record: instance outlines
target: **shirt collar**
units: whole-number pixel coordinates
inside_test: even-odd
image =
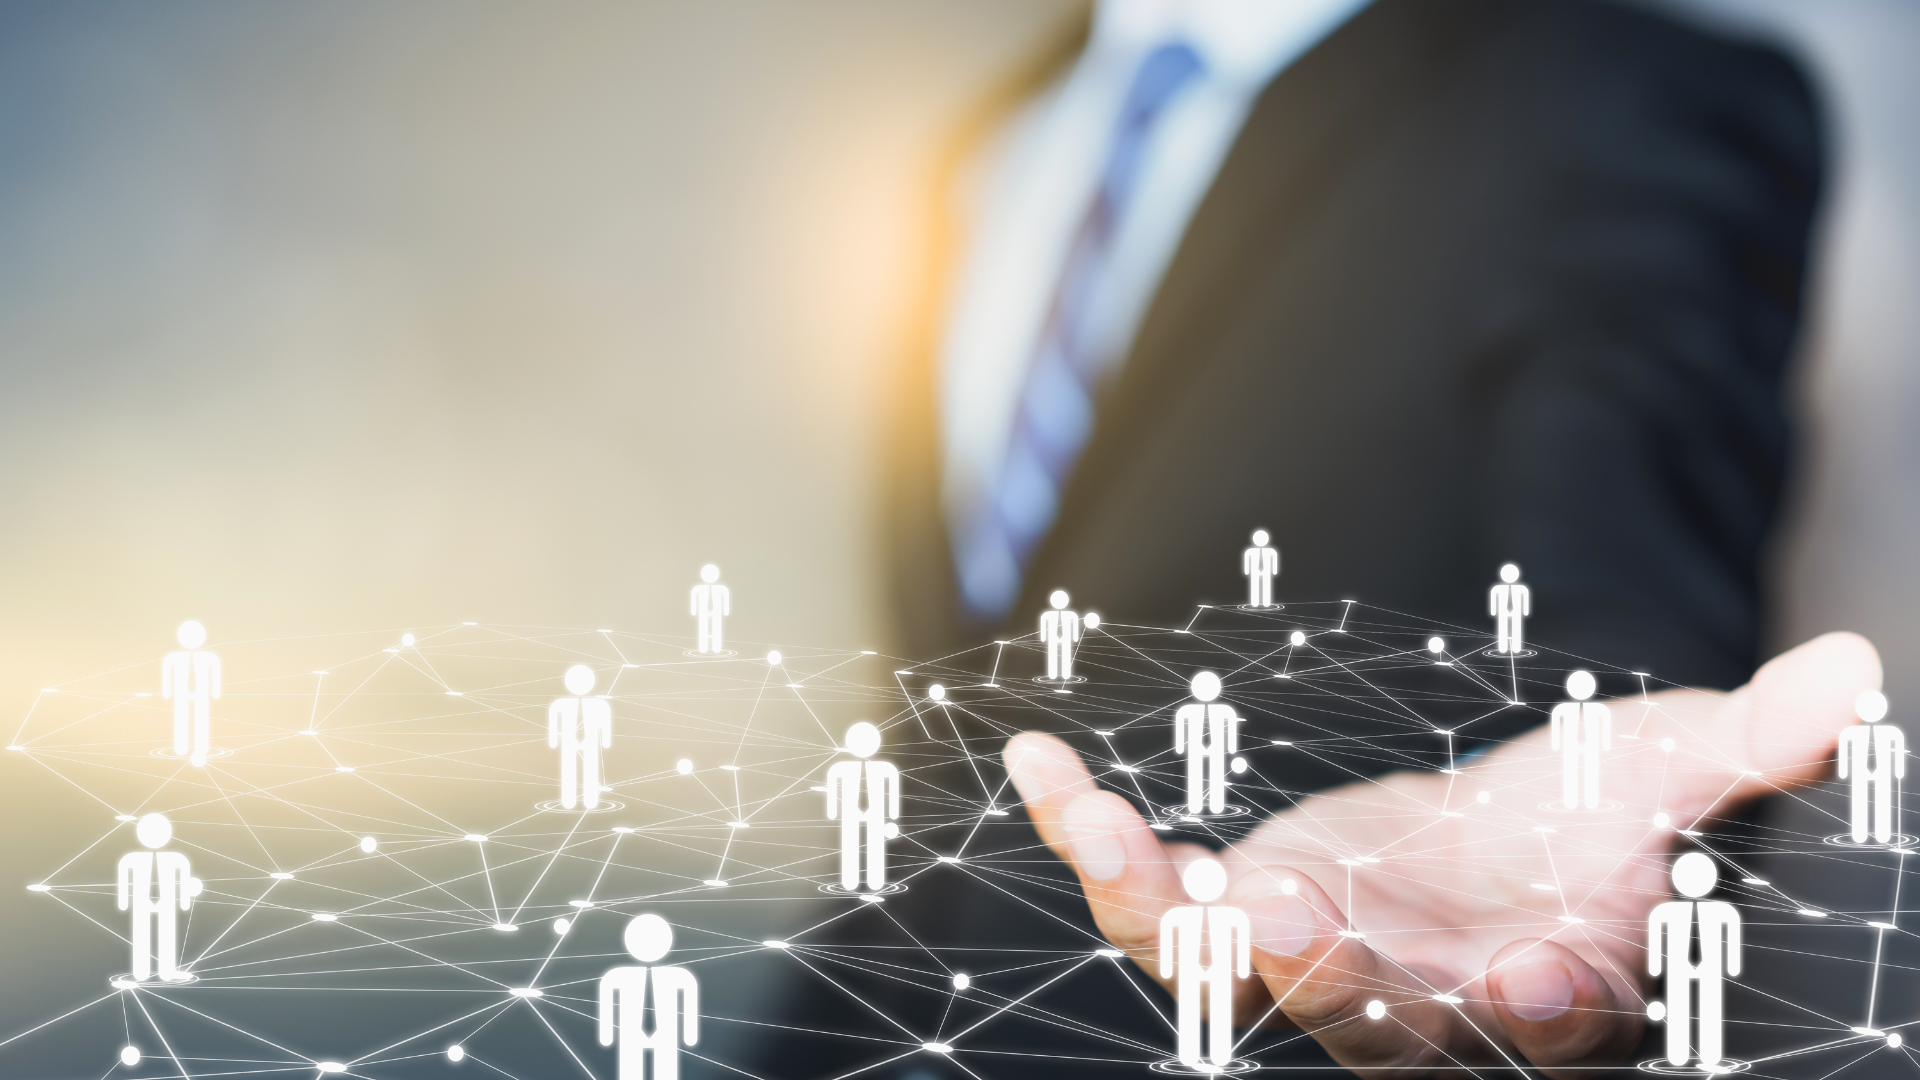
[[[1095,16],[1089,50],[1118,56],[1139,54],[1165,41],[1184,38],[1206,62],[1208,78],[1231,84],[1263,86],[1275,73],[1366,4],[1369,0],[1101,0]]]

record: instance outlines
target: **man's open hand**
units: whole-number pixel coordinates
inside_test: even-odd
[[[1244,980],[1233,1011],[1238,1026],[1295,1024],[1311,1034],[1342,1064],[1359,1071],[1527,1061],[1557,1078],[1584,1066],[1620,1064],[1639,1040],[1644,1022],[1646,917],[1670,893],[1666,859],[1681,828],[1728,815],[1744,802],[1818,779],[1860,692],[1880,686],[1880,664],[1872,645],[1854,634],[1828,634],[1774,659],[1732,695],[1682,689],[1611,703],[1616,741],[1606,760],[1601,794],[1618,806],[1590,811],[1543,810],[1560,792],[1560,761],[1542,728],[1502,745],[1455,775],[1403,771],[1325,791],[1270,819],[1220,857],[1234,878],[1223,901],[1251,917],[1255,978]],[[1121,796],[1100,790],[1079,757],[1057,737],[1029,733],[1008,742],[1006,763],[1041,837],[1080,876],[1096,922],[1112,943],[1156,974],[1160,919],[1172,907],[1188,904],[1178,876],[1185,863],[1209,852],[1195,843],[1164,843]],[[1375,999],[1389,1008],[1378,1021],[1364,1013]]]

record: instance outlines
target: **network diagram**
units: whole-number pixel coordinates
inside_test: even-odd
[[[15,869],[49,908],[34,932],[78,944],[63,962],[95,987],[0,1036],[0,1058],[33,1053],[123,1077],[508,1075],[673,1080],[683,1071],[743,1076],[728,1048],[778,1033],[787,996],[810,994],[863,1021],[859,1036],[814,1027],[808,1040],[857,1039],[862,1072],[930,1056],[974,1077],[995,1074],[995,1027],[1015,1017],[1101,1048],[1101,1059],[1179,1075],[1258,1070],[1264,1049],[1306,1035],[1236,1009],[1255,939],[1246,914],[1226,901],[1232,852],[1276,841],[1317,885],[1278,883],[1288,896],[1326,895],[1355,940],[1421,931],[1417,912],[1389,920],[1360,901],[1369,878],[1439,889],[1509,878],[1470,915],[1645,968],[1645,999],[1630,1003],[1665,1034],[1646,1070],[1682,1075],[1773,1071],[1810,1052],[1902,1055],[1914,1003],[1878,1000],[1882,942],[1902,929],[1898,892],[1916,839],[1899,829],[1906,746],[1882,696],[1863,693],[1836,760],[1851,808],[1830,834],[1766,837],[1768,849],[1881,867],[1892,899],[1884,912],[1818,910],[1750,872],[1715,830],[1721,801],[1673,798],[1678,776],[1727,773],[1726,748],[1657,705],[1658,677],[1557,655],[1522,634],[1534,600],[1511,564],[1488,593],[1493,626],[1449,627],[1350,601],[1275,603],[1280,556],[1261,532],[1243,555],[1247,603],[1199,606],[1180,628],[1119,624],[1053,593],[1030,633],[931,661],[739,641],[721,632],[732,598],[712,565],[692,590],[690,636],[472,623],[287,641],[209,643],[209,629],[189,620],[166,655],[43,689],[7,746],[10,769],[38,769],[65,782],[83,840],[63,863]],[[892,916],[892,907],[963,880],[1015,898],[1054,890],[1000,755],[1024,731],[1058,736],[1159,833],[1208,847],[1179,874],[1185,900],[1162,915],[1155,944],[1130,956],[1094,936],[1004,954]],[[1785,1050],[1738,1059],[1739,1019],[1724,1003],[1742,973],[1743,926],[1759,919],[1874,933],[1858,1001],[1799,1001],[1801,1038]],[[1162,1030],[1118,1029],[1073,1012],[1071,976],[1092,965],[1115,965],[1156,1005]],[[1411,982],[1379,991],[1355,1023],[1388,1023],[1409,1007],[1474,1008],[1475,987]],[[936,1022],[894,1007],[888,987],[946,999]],[[1382,775],[1420,769],[1417,797],[1380,785]],[[1532,753],[1487,751],[1530,730]],[[1518,1070],[1498,1058],[1459,1064],[1477,1073]],[[1652,912],[1620,917],[1622,893]]]

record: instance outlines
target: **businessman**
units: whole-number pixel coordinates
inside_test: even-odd
[[[901,370],[890,477],[893,580],[906,656],[934,657],[1020,631],[1058,587],[1129,623],[1182,626],[1198,601],[1228,602],[1238,589],[1230,555],[1255,523],[1288,555],[1287,601],[1350,598],[1457,624],[1484,623],[1485,575],[1509,560],[1526,566],[1537,602],[1530,637],[1544,646],[1697,688],[1742,686],[1761,660],[1761,558],[1777,513],[1790,442],[1782,392],[1823,166],[1817,111],[1798,71],[1778,54],[1607,0],[1107,0],[1069,46],[1012,87],[956,154],[942,273],[929,288],[923,348]],[[1105,938],[1130,949],[1131,919],[1158,918],[1177,849],[1138,827],[1139,807],[1095,791],[1071,748],[1023,736],[1007,752],[1036,832],[999,842],[1024,873],[1056,884],[1018,897],[964,874],[910,892],[886,913],[909,931],[985,947],[1052,955]],[[1439,1024],[1318,1030],[1356,1000],[1292,1018],[1311,1034],[1257,1055],[1267,1065],[1430,1068],[1517,1054],[1546,1069],[1626,1063],[1641,1032],[1637,1013],[1617,1022],[1601,1002],[1631,1002],[1631,987],[1591,977],[1601,958],[1567,959],[1568,1001],[1547,1017],[1520,987],[1479,1030]],[[1086,969],[1044,1003],[994,1017],[968,1065],[994,1077],[1137,1074],[1137,1051],[1116,1052],[1114,1033],[1156,1031],[1160,1015],[1114,965]],[[797,994],[776,1047],[784,1073],[959,1076],[947,1062],[897,1053],[901,1032],[807,986]],[[1879,678],[1870,645],[1835,638],[1770,668],[1772,702],[1820,702]],[[914,1030],[936,1030],[953,994],[908,994],[893,981],[888,1000]],[[1305,764],[1275,782],[1298,793],[1322,790],[1349,776]],[[1776,763],[1784,783],[1812,778],[1818,738]],[[1257,996],[1296,969],[1256,943]],[[1477,729],[1484,746],[1523,735],[1519,717]],[[961,791],[967,780],[922,769],[906,782]],[[1299,957],[1346,947],[1309,929]],[[1077,851],[1069,816],[1110,844]],[[1370,952],[1345,959],[1387,967],[1399,958]]]

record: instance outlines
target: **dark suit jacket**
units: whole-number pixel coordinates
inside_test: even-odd
[[[1773,51],[1716,38],[1637,9],[1593,0],[1377,0],[1267,87],[1186,234],[1119,376],[1100,400],[1096,430],[1028,576],[1013,627],[969,626],[958,610],[939,504],[930,361],[909,371],[893,461],[892,569],[908,656],[931,659],[991,637],[1026,633],[1054,587],[1113,620],[1179,627],[1199,603],[1243,596],[1238,557],[1253,527],[1268,527],[1285,556],[1284,600],[1349,598],[1462,625],[1487,625],[1487,591],[1501,562],[1518,561],[1535,596],[1531,636],[1560,650],[1685,684],[1731,688],[1754,669],[1764,609],[1759,577],[1790,454],[1782,384],[1796,330],[1823,155],[1814,102],[1797,69]],[[1045,1018],[1016,1008],[972,1041],[999,1054],[963,1059],[981,1075],[1054,1077],[1139,1053],[1113,1045],[1114,1030],[1162,1038],[1155,1005],[1113,974],[1089,971],[1052,993]],[[1018,952],[1084,948],[1091,921],[1064,873],[1034,865],[1032,897],[954,877],[896,900],[888,912],[915,935]],[[829,1076],[897,1056],[903,1034],[824,985],[806,987],[791,1023],[840,1036],[784,1040],[770,1074]],[[952,997],[846,969],[834,979],[929,1029]],[[920,1053],[872,1075],[960,1075],[948,1062]],[[889,926],[869,919],[846,942],[876,949]],[[1266,1060],[1316,1061],[1297,1045]]]

